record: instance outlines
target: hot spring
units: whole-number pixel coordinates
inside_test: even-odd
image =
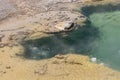
[[[88,16],[89,20],[84,27],[82,27],[79,29],[74,31],[68,32],[67,32],[64,37],[63,34],[55,34],[54,36],[42,38],[41,39],[31,40],[25,41],[23,45],[25,48],[25,57],[31,59],[38,59],[36,60],[48,58],[55,56],[57,54],[75,53],[78,54],[88,55],[88,56],[97,58],[98,63],[101,62],[105,64],[105,65],[114,69],[120,70],[120,61],[119,63],[120,57],[120,6],[116,5],[117,6],[107,5],[103,5],[101,6],[89,6],[82,8],[82,12],[87,16]]]
[[[120,57],[120,34],[119,36],[120,32],[120,6],[118,5],[114,6],[116,5],[107,4],[109,5],[99,6],[94,7],[92,6],[83,8],[83,10],[84,10],[88,12],[85,12],[85,16],[86,14],[89,18],[91,22],[92,26],[97,27],[99,30],[99,39],[97,39],[96,38],[94,47],[90,52],[90,56],[95,57],[104,63],[108,66],[114,69],[120,70],[120,61],[119,63]],[[90,9],[90,13],[89,11]]]
[[[94,26],[99,28],[100,33],[100,37],[99,40],[96,40],[95,48],[92,50],[91,55],[92,56],[93,56],[99,59],[107,65],[113,68],[118,69],[120,70],[120,60],[119,62],[120,58],[120,11],[115,11],[113,12],[97,13],[95,13],[91,15],[90,14],[90,19],[92,23],[93,26],[94,24]]]

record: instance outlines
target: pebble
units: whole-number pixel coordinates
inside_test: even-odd
[[[97,60],[98,59],[94,57],[92,58],[91,59],[92,62],[96,62]]]
[[[100,65],[104,65],[104,63],[100,63]]]

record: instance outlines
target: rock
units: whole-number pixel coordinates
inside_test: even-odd
[[[0,34],[0,38],[3,37],[5,36],[2,34]]]
[[[66,57],[60,54],[57,55],[55,55],[55,58],[60,59],[64,59]]]
[[[0,48],[3,48],[5,45],[6,44],[0,43]]]
[[[3,40],[1,39],[5,36],[2,34],[0,34],[0,42]]]
[[[69,2],[73,2],[73,0],[69,0]]]
[[[15,44],[8,43],[7,46],[9,47],[13,47],[14,45]]]
[[[65,21],[63,22],[59,22],[56,26],[55,24],[55,28],[56,28],[62,31],[67,31],[72,30],[75,26],[73,21]]]
[[[9,3],[5,0],[0,0],[0,20],[4,19],[5,18],[9,15],[15,12],[16,10],[14,7],[14,5]]]
[[[69,2],[75,2],[77,0],[69,0]]]
[[[65,56],[67,56],[67,57],[65,61],[65,63],[70,64],[74,64],[83,65],[87,64],[87,60],[88,62],[89,60],[88,56],[84,56],[78,55],[77,56],[74,54],[69,54]],[[81,58],[80,59],[80,57],[81,57]]]
[[[91,59],[92,62],[96,62],[97,60],[98,59],[94,57],[92,58]]]

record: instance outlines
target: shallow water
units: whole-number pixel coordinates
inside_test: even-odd
[[[120,11],[113,11],[115,12],[110,12],[98,13],[94,13],[89,16],[89,17],[91,21],[93,26],[98,27],[100,32],[99,35],[100,33],[100,38],[98,39],[96,39],[94,48],[91,52],[90,56],[95,57],[104,63],[108,66],[112,68],[120,70]]]

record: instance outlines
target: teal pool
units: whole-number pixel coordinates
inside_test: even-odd
[[[95,57],[104,63],[106,63],[104,64],[112,68],[120,70],[120,11],[115,11],[113,12],[108,12],[98,13],[94,13],[89,16],[90,22],[91,20],[92,25],[99,28],[99,32],[100,38],[95,41],[94,49],[91,52],[90,56]]]

